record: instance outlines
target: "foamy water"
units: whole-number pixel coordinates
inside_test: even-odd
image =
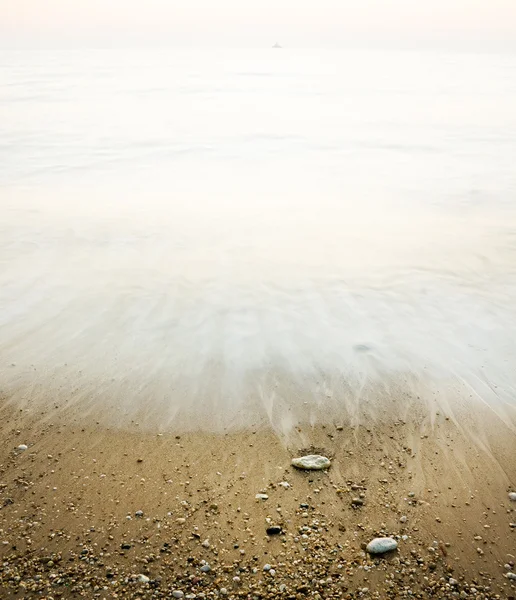
[[[75,406],[98,417],[113,408],[120,423],[137,418],[162,427],[178,424],[221,428],[269,420],[279,429],[322,418],[355,419],[365,411],[374,416],[390,394],[408,406],[411,397],[424,396],[431,409],[451,410],[450,397],[476,397],[501,413],[516,397],[516,56],[342,51],[110,51],[2,52],[0,64],[0,390],[11,401]]]

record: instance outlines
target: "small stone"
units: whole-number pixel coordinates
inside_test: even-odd
[[[202,572],[207,573],[211,571],[211,568],[209,564],[207,563],[203,565],[202,565],[200,569]]]
[[[383,554],[397,549],[398,543],[392,538],[375,538],[366,546],[366,551],[371,554]]]
[[[142,583],[148,583],[150,580],[150,578],[145,575],[141,574],[138,577],[138,581]]]
[[[278,486],[280,486],[286,489],[290,488],[290,484],[288,482],[284,481],[283,481],[279,483],[278,482]]]
[[[510,500],[516,502],[516,492],[510,492],[508,495]]]
[[[279,526],[271,526],[266,529],[266,533],[269,535],[278,535],[282,533],[282,528]]]
[[[259,494],[256,494],[255,498],[259,500],[267,500],[269,498],[267,494],[261,493],[257,493]]]
[[[143,517],[144,513],[142,510],[138,510],[135,512],[135,516],[138,517]]]
[[[175,590],[172,592],[172,596],[175,598],[180,599],[184,597],[184,593],[180,590]]]
[[[271,570],[272,568],[273,567],[269,564],[265,564],[263,568],[264,571],[267,572]]]
[[[403,516],[400,518],[400,522],[402,523],[406,523],[407,521],[407,516]]]
[[[364,505],[364,501],[362,498],[356,497],[354,499],[353,497],[351,504],[356,507],[358,506],[362,506]]]
[[[299,469],[308,470],[321,470],[328,469],[331,464],[330,460],[326,457],[318,455],[308,455],[306,456],[300,457],[292,459],[291,464],[295,467]]]
[[[205,548],[210,548],[210,544],[208,539],[207,539],[202,542],[202,546]]]
[[[18,451],[22,452],[27,450],[28,448],[28,446],[24,444],[20,444],[17,448]]]
[[[127,543],[122,543],[121,545],[121,549],[123,550],[127,550],[131,549],[131,544]]]
[[[508,573],[507,574],[507,578],[511,580],[516,580],[516,574],[511,572],[510,572]]]

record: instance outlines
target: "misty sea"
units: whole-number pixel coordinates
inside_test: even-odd
[[[425,397],[428,408],[453,411],[453,398],[475,396],[498,412],[516,402],[516,55],[402,51],[260,49],[188,50],[167,48],[135,50],[0,50],[0,393],[18,403],[52,402],[99,415],[111,405],[120,421],[143,417],[152,426],[166,427],[174,421],[220,429],[266,420],[280,430],[337,413],[356,420],[379,409],[389,394],[408,404],[411,396]]]

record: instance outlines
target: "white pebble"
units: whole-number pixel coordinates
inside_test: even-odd
[[[295,467],[299,469],[310,470],[321,470],[328,469],[331,464],[330,460],[326,457],[318,455],[308,455],[306,456],[300,457],[292,459],[291,464]]]
[[[146,575],[140,574],[138,577],[138,581],[142,583],[147,583],[151,580]]]
[[[28,446],[24,444],[20,444],[17,448],[18,451],[22,452],[28,449]]]
[[[366,549],[368,553],[373,554],[381,554],[395,550],[398,546],[398,543],[392,538],[375,538],[367,545]]]
[[[172,596],[175,598],[180,599],[184,597],[184,593],[180,590],[176,590],[172,592]]]
[[[510,492],[508,495],[510,500],[512,501],[516,501],[516,492]]]

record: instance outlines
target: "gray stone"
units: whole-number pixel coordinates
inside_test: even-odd
[[[172,596],[175,598],[180,599],[184,597],[184,593],[180,590],[175,590],[172,592]]]
[[[263,493],[260,493],[256,494],[255,498],[259,500],[266,500],[268,499],[268,495]]]
[[[150,580],[150,578],[145,575],[141,574],[138,577],[138,581],[142,583],[148,583]]]
[[[375,538],[367,545],[366,549],[368,553],[373,554],[383,554],[397,549],[398,545],[397,541],[392,538]]]
[[[516,492],[510,492],[508,495],[510,500],[516,502]]]
[[[211,571],[211,569],[210,565],[206,563],[202,566],[201,566],[200,570],[205,573],[207,573]]]
[[[310,470],[321,470],[328,469],[331,464],[330,460],[326,457],[319,455],[308,455],[306,456],[300,457],[292,459],[291,464],[295,467],[299,469]]]
[[[28,449],[28,446],[24,444],[20,444],[17,448],[18,451],[22,452]]]

